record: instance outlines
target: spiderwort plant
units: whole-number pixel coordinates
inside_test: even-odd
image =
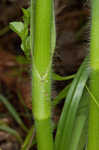
[[[66,99],[62,112],[60,119],[57,125],[56,135],[54,143],[53,140],[52,128],[51,115],[51,82],[52,78],[59,81],[73,78],[75,76],[66,77],[62,77],[52,72],[51,66],[52,64],[52,57],[54,52],[55,44],[55,26],[53,10],[53,4],[52,0],[31,0],[31,7],[26,10],[24,8],[23,11],[24,15],[23,20],[25,22],[14,22],[10,24],[11,29],[15,31],[20,37],[22,41],[21,47],[25,54],[27,59],[31,61],[32,67],[32,103],[33,117],[35,121],[36,134],[38,150],[54,150],[52,149],[59,150],[73,150],[82,150],[86,143],[86,138],[81,138],[85,133],[83,130],[86,124],[88,116],[88,102],[87,104],[87,108],[85,103],[87,102],[86,97],[82,98],[83,93],[87,80],[89,76],[89,71],[87,67],[88,65],[88,60],[86,59],[78,71],[72,83],[67,87],[63,89],[55,99],[52,106],[55,107],[55,105],[59,103],[62,98],[66,97]],[[29,133],[29,136],[27,136],[26,141],[22,148],[24,149],[28,146],[28,142],[32,135],[32,129]],[[29,26],[30,21],[30,33],[28,29]],[[31,59],[29,58],[31,54]],[[82,143],[81,145],[78,143]]]

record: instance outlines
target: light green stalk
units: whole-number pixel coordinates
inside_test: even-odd
[[[92,0],[92,19],[91,36],[91,45],[90,58],[91,66],[92,70],[91,77],[90,85],[91,91],[93,94],[93,95],[97,101],[97,103],[92,99],[91,98],[90,104],[90,108],[89,123],[89,127],[88,144],[88,150],[98,150],[99,148],[99,108],[97,104],[98,103],[99,105],[99,0]]]
[[[31,40],[32,60],[32,97],[33,111],[35,122],[37,138],[38,150],[53,150],[53,140],[52,136],[51,117],[51,71],[52,58],[51,45],[51,26],[53,17],[52,16],[52,0],[35,0],[37,1],[31,0]]]

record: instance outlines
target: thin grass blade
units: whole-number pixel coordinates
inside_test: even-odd
[[[75,77],[74,73],[73,75],[68,75],[70,76],[63,77],[55,73],[52,73],[52,76],[53,80],[61,81],[73,79]]]
[[[82,95],[85,84],[88,78],[89,72],[89,71],[90,70],[86,69],[88,59],[87,57],[81,66],[73,82],[72,83],[71,87],[68,93],[63,110],[59,123],[56,136],[55,145],[55,150],[65,150],[70,148],[70,143],[72,135],[72,130],[74,125],[75,117],[76,119],[76,114],[80,100],[80,99]]]
[[[22,128],[23,129],[27,132],[28,130],[22,121],[19,115],[16,111],[14,107],[12,106],[13,105],[9,103],[9,102],[4,96],[0,95],[0,100],[6,107],[10,113],[11,115]]]
[[[71,141],[70,150],[83,150],[87,142],[88,132],[87,133],[88,129],[88,121],[89,105],[89,96],[87,90],[85,89],[83,93],[83,95],[80,101],[79,108],[77,112],[77,117],[76,117],[73,129]]]

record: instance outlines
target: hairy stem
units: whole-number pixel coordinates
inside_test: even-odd
[[[90,58],[91,66],[92,70],[91,77],[90,85],[91,91],[92,92],[94,96],[97,101],[97,103],[93,102],[95,101],[91,99],[90,103],[90,107],[89,122],[89,126],[88,143],[88,150],[98,150],[99,148],[99,108],[97,104],[98,103],[99,105],[99,0],[92,0],[92,20],[91,37],[91,44],[90,49],[91,47]]]
[[[35,0],[37,1],[31,0],[31,40],[32,60],[32,96],[33,112],[35,120],[36,132],[37,138],[38,150],[53,150],[53,141],[52,134],[51,115],[51,69],[52,60],[51,45],[51,26],[53,17],[52,16],[52,0]]]

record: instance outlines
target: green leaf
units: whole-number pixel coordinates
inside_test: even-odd
[[[24,23],[20,22],[11,22],[9,28],[10,26],[10,29],[17,33],[21,39],[23,38],[24,34]]]
[[[24,15],[23,16],[23,22],[14,22],[10,23],[9,27],[11,27],[9,28],[18,34],[18,35],[21,39],[22,43],[21,44],[21,48],[24,52],[27,58],[29,58],[30,54],[30,40],[29,31],[28,27],[30,23],[30,8],[25,9],[23,8],[22,10]]]
[[[80,101],[79,108],[77,112],[77,116],[74,124],[72,136],[71,141],[70,150],[83,150],[87,142],[88,132],[87,134],[88,130],[88,121],[89,105],[89,96],[87,90],[85,89],[83,93],[83,95]]]
[[[77,125],[74,126],[72,136],[70,148],[69,150],[77,150],[77,149],[80,139],[82,132],[83,129],[86,121],[86,115],[80,115],[78,116],[77,117],[75,123]],[[79,148],[79,150],[80,150],[80,149]]]
[[[71,75],[64,77],[61,76],[55,73],[52,73],[52,76],[53,80],[60,81],[68,80],[73,79],[75,75]]]
[[[21,48],[24,52],[27,57],[29,57],[30,53],[30,36],[26,37],[25,42],[22,41]]]
[[[18,34],[22,41],[21,46],[22,49],[27,57],[28,58],[29,58],[30,52],[30,36],[28,36],[28,23],[26,22],[27,23],[17,22],[14,22],[10,23],[10,29],[11,29]]]
[[[72,134],[72,132],[74,125],[76,117],[76,115],[78,108],[80,100],[82,96],[83,90],[89,75],[89,71],[87,67],[86,69],[87,63],[87,59],[86,59],[79,69],[77,74],[75,78],[72,83],[71,87],[68,93],[64,106],[60,119],[58,126],[55,142],[55,150],[66,150],[66,147],[69,150],[71,142]]]
[[[85,124],[83,128],[82,133],[80,137],[78,146],[76,150],[84,150],[84,147],[85,149],[87,144],[88,138],[88,119],[87,121],[86,119]]]
[[[24,8],[22,8],[22,11],[24,15],[24,17],[29,18],[30,18],[30,7],[26,9]]]

